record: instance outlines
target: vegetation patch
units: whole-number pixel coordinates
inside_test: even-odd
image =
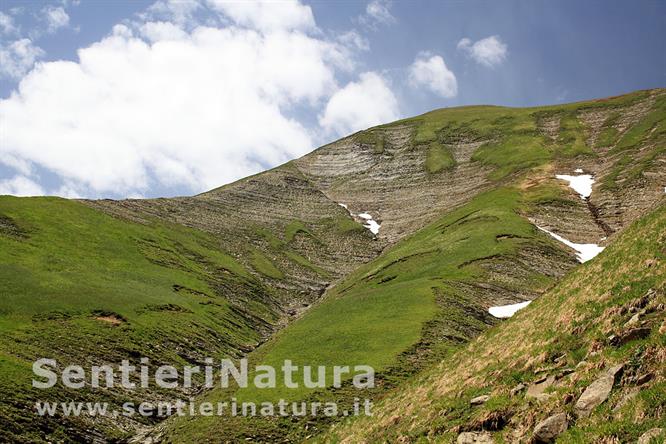
[[[472,156],[472,160],[488,165],[494,166],[495,170],[490,176],[493,180],[498,180],[517,172],[522,171],[542,165],[554,157],[552,151],[547,148],[545,141],[542,136],[532,135],[513,135],[504,138],[498,142],[493,142],[482,145]]]
[[[642,142],[649,137],[655,140],[663,136],[666,131],[666,99],[662,96],[657,99],[655,104],[647,116],[636,123],[624,133],[617,144],[612,151],[613,153],[636,148]]]
[[[273,263],[270,259],[269,259],[257,249],[253,249],[252,254],[252,258],[251,263],[253,268],[258,272],[268,277],[275,279],[282,279],[284,275]]]
[[[437,173],[443,170],[453,168],[455,165],[455,161],[449,149],[448,149],[438,142],[431,142],[426,153],[425,167],[429,174]]]
[[[382,131],[375,129],[371,130],[368,130],[358,133],[354,136],[354,140],[358,143],[372,147],[373,152],[376,154],[380,154],[384,153],[385,147],[385,137]]]

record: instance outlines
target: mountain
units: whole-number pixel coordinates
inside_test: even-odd
[[[169,442],[209,442],[230,441],[295,442],[311,439],[359,441],[359,430],[366,433],[366,442],[458,439],[452,435],[487,428],[472,421],[506,408],[512,418],[536,420],[550,411],[505,395],[509,382],[533,383],[530,372],[565,354],[559,361],[573,366],[597,328],[582,322],[574,344],[566,327],[558,329],[554,319],[595,319],[601,306],[610,309],[649,289],[663,299],[663,220],[666,150],[666,90],[658,89],[581,103],[525,109],[485,106],[443,109],[353,134],[284,165],[197,196],[162,199],[103,201],[0,197],[0,367],[0,439],[12,442],[159,439]],[[32,362],[43,357],[56,359],[61,369],[68,364],[97,365],[149,357],[151,366],[205,364],[205,358],[247,357],[251,363],[280,365],[287,358],[299,365],[372,365],[377,371],[377,387],[362,395],[380,401],[380,419],[366,418],[342,425],[334,418],[173,417],[165,421],[157,417],[37,416],[35,401],[107,401],[116,407],[127,401],[194,399],[331,400],[349,406],[359,391],[350,387],[300,390],[241,388],[203,390],[201,376],[190,389],[151,388],[146,390],[31,388]],[[434,391],[443,373],[466,359],[479,359],[458,372],[469,371],[461,395],[423,409],[424,423],[404,414],[387,426],[386,416],[402,410],[393,404]],[[581,267],[575,252],[547,232],[576,244],[599,244],[608,249]],[[625,359],[609,348],[588,362],[577,389],[608,362]],[[540,299],[508,322],[495,318],[488,308]],[[584,176],[594,184],[586,198],[555,175]],[[508,346],[517,342],[525,347],[527,367],[515,374]],[[607,284],[622,281],[643,283],[615,298],[602,299]],[[495,334],[504,353],[493,358],[493,370],[486,368],[492,348],[478,348]],[[664,341],[653,333],[624,347],[629,353]],[[574,276],[596,277],[588,293],[571,289]],[[485,392],[492,396],[481,409],[471,410],[467,397]],[[631,257],[630,239],[662,239],[645,247]],[[638,259],[652,253],[651,280],[645,280]],[[655,374],[648,386],[657,390],[663,378],[650,363],[645,369]],[[525,334],[543,327],[542,342]],[[653,310],[646,321],[653,330],[659,327]],[[493,434],[508,433],[509,416]],[[433,417],[451,410],[451,420],[434,421]],[[496,376],[505,380],[493,387],[486,383]],[[550,339],[560,346],[547,348]]]
[[[662,205],[631,225],[596,259],[574,270],[532,304],[510,319],[487,330],[451,356],[384,398],[375,409],[375,415],[335,426],[320,442],[531,442],[549,442],[547,433],[563,429],[557,443],[634,442],[648,432],[665,426],[663,414],[666,407],[666,271],[664,264],[666,257],[666,206]],[[490,396],[485,402],[469,403],[478,396]]]

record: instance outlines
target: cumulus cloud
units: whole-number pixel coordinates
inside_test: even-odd
[[[53,6],[48,6],[43,8],[42,12],[47,24],[47,33],[53,33],[60,29],[60,28],[67,27],[69,24],[70,17],[62,6],[57,7]]]
[[[296,0],[284,0],[280,1],[262,0],[244,2],[231,0],[207,0],[211,6],[233,20],[236,24],[263,31],[288,30],[310,30],[315,28],[315,21],[310,6],[304,5]]]
[[[381,75],[373,72],[367,72],[360,75],[359,81],[349,83],[344,87],[336,92],[329,100],[323,113],[319,119],[321,125],[328,131],[340,135],[346,134],[366,128],[395,120],[399,118],[398,102],[386,81]]]
[[[478,63],[491,68],[500,65],[506,59],[508,48],[506,44],[502,42],[499,36],[495,35],[473,42],[468,38],[461,39],[458,43],[457,48],[465,53]]]
[[[37,59],[44,55],[44,51],[40,48],[34,45],[32,41],[26,37],[7,44],[0,43],[0,78],[19,79],[29,71],[33,66]]]
[[[365,13],[358,18],[360,23],[369,27],[372,29],[376,29],[380,25],[390,25],[398,22],[392,14],[390,10],[391,4],[389,0],[373,0],[367,4]]]
[[[38,196],[44,194],[44,190],[41,186],[25,176],[17,175],[10,179],[0,180],[0,195],[27,196]]]
[[[92,196],[124,196],[149,193],[157,187],[175,187],[200,192],[300,156],[313,147],[313,134],[292,116],[294,108],[318,110],[332,94],[324,120],[327,127],[338,129],[348,126],[371,125],[397,117],[397,103],[381,77],[370,73],[337,92],[336,72],[351,68],[350,50],[337,41],[300,31],[314,26],[309,8],[291,1],[293,17],[282,16],[279,26],[266,11],[229,12],[236,25],[221,27],[198,25],[186,30],[175,22],[153,21],[114,26],[112,34],[78,52],[78,61],[43,62],[21,80],[19,88],[11,97],[0,101],[0,122],[3,128],[0,163],[27,173],[36,166],[58,176],[66,186],[54,192]],[[346,106],[353,113],[352,125],[341,114]]]
[[[409,82],[411,86],[417,88],[424,87],[444,98],[451,98],[457,96],[457,82],[455,74],[447,68],[445,61],[441,56],[426,52],[419,54],[409,69]]]

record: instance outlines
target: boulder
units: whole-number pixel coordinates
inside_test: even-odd
[[[644,444],[663,443],[663,440],[658,441],[659,438],[664,438],[664,430],[660,428],[655,428],[646,432],[638,438],[637,444]]]
[[[623,365],[619,365],[610,368],[599,378],[587,387],[577,402],[574,407],[576,414],[580,417],[587,417],[593,409],[607,400],[615,383],[616,377],[623,370]]]
[[[548,418],[538,423],[534,429],[533,436],[535,441],[541,443],[551,443],[555,441],[558,436],[568,429],[568,424],[566,413],[559,413]]]
[[[457,444],[494,444],[494,440],[490,434],[486,432],[464,432],[459,435],[457,439]]]
[[[481,395],[470,400],[470,404],[474,406],[475,405],[481,405],[488,401],[490,398],[490,396],[488,395]]]

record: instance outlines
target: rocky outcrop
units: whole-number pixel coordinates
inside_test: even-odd
[[[664,443],[663,439],[666,438],[665,434],[663,429],[659,428],[655,428],[646,432],[638,438],[637,444],[655,444],[660,442]]]
[[[565,413],[560,413],[549,417],[536,425],[533,434],[534,440],[538,443],[551,443],[555,441],[558,436],[568,429],[568,424],[567,417]]]
[[[617,376],[621,373],[624,367],[623,365],[619,365],[610,368],[600,377],[587,387],[576,403],[574,409],[579,418],[589,416],[593,409],[607,400],[616,381]]]
[[[414,125],[398,125],[372,130],[382,134],[384,142],[382,151],[378,152],[375,146],[363,142],[358,135],[351,136],[323,147],[294,162],[297,168],[332,200],[346,204],[353,213],[368,212],[383,225],[378,236],[391,244],[421,228],[445,211],[460,205],[491,185],[487,177],[490,170],[481,164],[470,161],[471,155],[483,141],[463,137],[444,145],[451,151],[456,161],[455,167],[432,174],[425,169],[427,144],[413,145]]]
[[[490,395],[481,395],[470,400],[470,405],[475,406],[481,405],[485,403],[490,399]]]

